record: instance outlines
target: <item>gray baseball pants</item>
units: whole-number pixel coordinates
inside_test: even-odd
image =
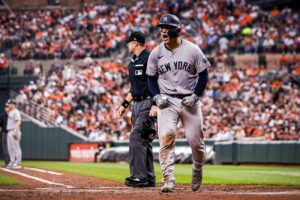
[[[205,147],[203,137],[203,119],[201,109],[198,101],[193,108],[187,108],[181,104],[182,99],[168,96],[167,97],[169,101],[169,107],[162,109],[158,109],[158,134],[160,146],[159,159],[164,181],[175,181],[174,172],[174,165],[175,143],[177,124],[179,119],[180,119],[184,127],[186,137],[190,145],[192,150],[193,164],[193,169],[201,169],[204,164],[205,160]]]
[[[21,131],[19,130],[17,134],[17,138],[14,138],[13,135],[13,131],[8,131],[7,139],[7,143],[8,151],[10,159],[10,164],[21,165],[22,155],[21,147],[20,145],[21,135]]]

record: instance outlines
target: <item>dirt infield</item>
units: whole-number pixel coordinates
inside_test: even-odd
[[[130,188],[123,185],[123,184],[112,181],[102,180],[95,178],[87,177],[71,174],[65,174],[57,175],[29,170],[30,169],[20,169],[18,170],[12,170],[15,172],[25,174],[32,177],[37,177],[42,180],[46,180],[50,183],[45,183],[22,176],[18,174],[14,174],[10,171],[6,171],[0,170],[0,173],[13,177],[25,183],[25,186],[4,187],[0,187],[0,200],[13,199],[32,199],[43,200],[66,199],[78,200],[81,199],[91,200],[98,199],[106,199],[127,200],[131,199],[136,200],[141,198],[154,200],[159,199],[166,199],[170,200],[175,199],[184,199],[189,200],[204,199],[211,200],[215,199],[230,200],[245,200],[249,199],[264,200],[280,200],[284,199],[293,200],[300,199],[300,186],[260,186],[220,185],[203,185],[201,192],[192,192],[189,185],[176,185],[176,193],[160,194],[159,191],[159,185],[155,188]]]

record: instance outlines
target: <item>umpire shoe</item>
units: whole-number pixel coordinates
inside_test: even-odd
[[[131,177],[127,177],[125,180],[124,184],[127,186],[132,187],[155,187],[155,182],[154,180],[154,185],[147,180],[142,180],[137,178]]]
[[[192,176],[192,181],[191,185],[192,191],[195,191],[199,190],[200,187],[202,183],[202,168],[199,170],[197,170],[193,169]]]
[[[155,187],[156,185],[156,179],[154,178],[149,178],[148,181],[148,187]]]
[[[175,181],[168,181],[164,182],[164,184],[161,188],[160,192],[163,193],[175,192]]]

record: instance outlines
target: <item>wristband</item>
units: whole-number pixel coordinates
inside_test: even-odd
[[[129,102],[125,99],[122,103],[121,105],[125,108],[127,108],[129,106]]]

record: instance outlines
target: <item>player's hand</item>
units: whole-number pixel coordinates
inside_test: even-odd
[[[167,97],[164,97],[159,94],[158,94],[154,96],[153,99],[156,103],[156,104],[159,109],[163,109],[167,107],[168,107],[169,103]]]
[[[193,94],[189,96],[183,98],[182,103],[181,101],[182,105],[183,105],[187,107],[193,107],[196,103],[197,102],[199,97],[195,94]]]
[[[118,117],[122,117],[125,112],[125,110],[124,106],[121,105],[117,110],[117,115]]]
[[[152,117],[156,117],[157,115],[157,106],[153,105],[151,108],[150,113],[149,111],[149,116]]]
[[[16,140],[18,139],[18,133],[19,132],[15,131],[12,133],[12,137]]]

